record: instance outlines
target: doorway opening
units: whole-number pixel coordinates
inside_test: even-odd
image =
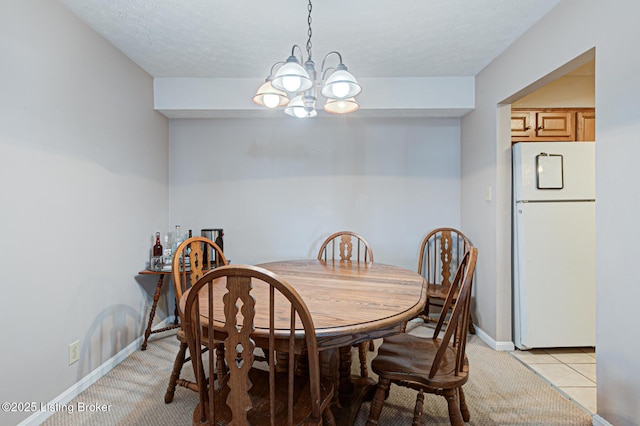
[[[510,145],[514,143],[523,144],[542,141],[572,143],[587,141],[595,142],[595,48],[583,54],[500,103],[505,107],[498,112],[502,122],[511,121],[511,133],[504,140],[503,148],[511,152]],[[519,291],[517,257],[515,237],[521,232],[521,223],[517,224],[515,195],[511,204],[513,209],[511,226],[513,262],[512,266],[513,298],[512,302],[513,332],[515,346],[523,350],[517,350],[512,354],[592,414],[596,412],[596,370],[595,347],[555,344],[550,347],[527,347],[520,341],[522,306],[517,305],[527,298],[526,291]],[[593,290],[595,294],[595,265],[593,271]],[[595,295],[593,306],[593,322],[595,325]],[[556,297],[555,293],[549,293],[548,298]],[[595,224],[593,222],[591,231],[595,234]],[[508,132],[501,127],[501,131]]]

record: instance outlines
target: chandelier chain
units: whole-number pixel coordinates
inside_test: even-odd
[[[311,26],[312,20],[311,15],[312,9],[312,5],[311,0],[309,0],[308,5],[308,38],[307,42],[306,47],[308,58],[311,62],[312,54],[311,55],[312,44],[311,40],[312,34],[312,30]]]

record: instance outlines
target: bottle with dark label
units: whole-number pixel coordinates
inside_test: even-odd
[[[157,271],[161,270],[162,266],[162,258],[163,248],[160,242],[160,232],[157,230],[156,235],[155,243],[152,248],[152,255],[150,259],[150,263],[149,268],[150,270]]]
[[[163,255],[163,246],[161,245],[160,238],[160,233],[158,230],[156,233],[156,237],[155,244],[153,247],[153,256],[155,257],[159,257]]]

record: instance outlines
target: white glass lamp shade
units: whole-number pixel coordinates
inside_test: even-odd
[[[253,102],[259,105],[264,106],[270,108],[274,108],[282,106],[288,104],[289,100],[285,92],[274,88],[271,83],[271,81],[267,81],[261,85],[256,94],[253,98]]]
[[[362,89],[353,75],[349,72],[348,72],[344,66],[339,66],[337,70],[332,73],[326,80],[324,84],[321,92],[324,97],[331,99],[344,99],[351,98],[359,94]]]
[[[293,98],[285,109],[285,113],[290,116],[298,118],[302,118],[313,117],[317,116],[317,112],[314,108],[309,112],[305,107],[303,99],[301,95],[300,95]]]
[[[291,56],[284,65],[279,68],[272,82],[273,87],[279,90],[290,92],[295,92],[306,91],[312,87],[313,83],[309,76],[308,72],[300,65],[295,57]]]
[[[358,104],[353,97],[346,99],[329,99],[326,103],[323,108],[327,112],[335,114],[344,114],[353,112],[359,109],[359,105]]]

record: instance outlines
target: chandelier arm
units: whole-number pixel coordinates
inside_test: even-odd
[[[300,63],[301,65],[304,61],[303,51],[302,50],[299,45],[295,44],[294,44],[291,51],[291,56],[293,56],[297,58],[295,55],[295,50],[297,47],[300,52]]]
[[[335,71],[336,69],[336,67],[329,67],[323,70],[321,68],[321,77],[320,81],[324,81],[327,73],[332,70]]]
[[[338,55],[339,60],[339,64],[342,64],[342,57],[340,53],[336,51],[331,51],[324,56],[321,66],[320,70],[323,75],[323,81],[325,72],[331,69],[335,69],[335,67],[331,67],[325,70],[325,63],[327,59],[330,55],[334,54]]]
[[[286,63],[285,61],[279,61],[275,63],[274,63],[271,68],[270,70],[269,77],[272,78],[273,78],[274,72],[274,68],[278,65],[282,65]]]

